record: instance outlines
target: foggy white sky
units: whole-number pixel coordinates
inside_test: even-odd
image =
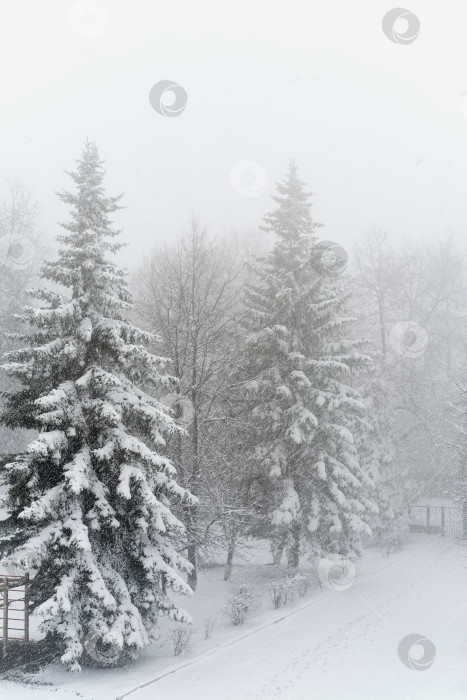
[[[194,209],[215,230],[255,228],[268,208],[275,181],[283,175],[290,157],[296,157],[301,173],[315,193],[314,217],[325,224],[322,235],[345,245],[370,225],[385,228],[396,238],[452,232],[463,239],[467,220],[467,110],[461,102],[467,91],[467,4],[461,0],[443,2],[410,0],[405,7],[420,17],[420,36],[406,47],[388,41],[381,28],[382,17],[394,4],[377,0],[338,2],[252,0],[167,2],[98,0],[108,15],[102,34],[93,38],[78,33],[68,17],[75,0],[18,0],[3,4],[0,34],[2,86],[0,178],[18,176],[39,200],[45,231],[55,235],[65,214],[53,191],[69,185],[62,169],[72,169],[86,135],[95,140],[107,162],[109,194],[125,193],[126,210],[117,217],[129,244],[124,256],[126,264],[136,263],[151,242],[176,236]],[[153,84],[165,78],[181,84],[189,94],[185,112],[176,118],[161,117],[150,105],[148,95]],[[268,173],[268,187],[260,197],[244,198],[231,187],[228,173],[237,162],[249,160],[260,164]]]

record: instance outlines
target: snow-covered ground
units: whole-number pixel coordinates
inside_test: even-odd
[[[124,697],[133,700],[225,700],[377,700],[465,700],[467,695],[467,548],[449,539],[434,535],[413,535],[403,551],[384,559],[378,550],[368,550],[357,568],[358,574],[352,586],[344,591],[318,589],[291,605],[276,611],[266,604],[242,627],[234,627],[221,617],[230,586],[221,581],[221,569],[203,571],[198,592],[186,605],[194,617],[195,632],[191,650],[175,661],[166,644],[147,651],[137,663],[126,668],[104,671],[85,671],[79,675],[71,675],[53,666],[40,676],[41,682],[53,684],[36,688],[0,680],[0,697],[10,700],[47,700],[79,697],[85,700],[113,700]],[[403,638],[415,632],[431,640],[437,653],[431,668],[420,671],[407,668],[398,657],[398,645]],[[235,588],[242,580],[267,585],[263,578],[273,570],[255,559],[255,563],[237,567],[231,587]],[[219,629],[209,641],[204,640],[203,619],[207,616],[219,616]],[[417,659],[421,648],[413,647],[411,656]]]

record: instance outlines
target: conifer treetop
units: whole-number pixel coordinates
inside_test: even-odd
[[[278,195],[273,195],[272,199],[278,204],[277,208],[264,216],[264,223],[260,228],[265,231],[274,233],[281,239],[288,242],[311,236],[315,238],[314,230],[322,225],[313,221],[310,211],[313,193],[305,190],[306,184],[299,176],[298,167],[293,159],[289,162],[289,169],[283,181],[276,184]]]
[[[128,310],[131,300],[128,294],[124,292],[126,273],[108,259],[108,253],[115,253],[126,244],[113,240],[121,234],[120,230],[113,228],[110,215],[123,208],[119,203],[123,195],[112,197],[106,196],[103,184],[105,174],[104,161],[100,159],[97,147],[94,142],[87,140],[84,145],[81,158],[77,160],[78,166],[76,172],[68,172],[76,186],[76,193],[65,191],[57,193],[62,202],[71,206],[71,220],[61,224],[66,233],[58,235],[57,240],[63,245],[58,254],[58,261],[45,263],[43,270],[43,277],[73,291],[73,297],[85,294],[87,289],[97,284],[101,288],[110,282],[111,292],[116,296],[112,304],[114,312],[118,308]],[[111,302],[110,297],[106,297],[106,303]],[[118,292],[114,285],[118,282]]]

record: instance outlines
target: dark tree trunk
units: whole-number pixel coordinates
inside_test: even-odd
[[[187,581],[192,590],[195,591],[197,586],[197,549],[196,542],[189,535],[189,541],[187,549],[187,558],[189,562],[193,567],[188,577]]]
[[[196,506],[186,506],[184,509],[184,523],[186,528],[187,538],[187,560],[193,567],[188,576],[187,582],[194,592],[197,586],[197,544],[196,540],[197,534],[196,530],[197,520]],[[176,464],[177,469],[181,475],[185,484],[189,478],[184,467],[183,450],[182,438],[178,433],[175,444]],[[196,469],[196,456],[193,461],[193,473]],[[180,415],[176,415],[176,419],[179,419]]]
[[[192,566],[191,572],[189,573],[187,581],[189,586],[195,591],[197,586],[197,517],[196,506],[187,506],[185,513],[185,523],[187,534],[187,559]]]
[[[230,539],[229,544],[227,555],[226,565],[224,571],[224,581],[229,581],[231,577],[232,570],[237,538],[237,534],[233,533]]]
[[[190,432],[193,455],[191,480],[190,489],[193,495],[198,496],[199,488],[200,470],[198,406],[198,337],[199,329],[193,328],[192,343],[193,341],[193,353],[191,361],[191,399],[194,411],[193,420]],[[188,578],[188,583],[194,591],[197,585],[197,521],[198,515],[196,505],[190,508],[190,527],[188,533],[188,545],[187,558],[193,568]],[[191,284],[192,285],[191,296],[192,318],[196,318],[195,300],[196,298],[196,266],[194,266],[192,271]]]
[[[290,570],[294,570],[298,569],[299,565],[300,549],[300,535],[301,529],[299,523],[293,523],[291,530],[291,539],[289,543],[287,554],[287,568]]]
[[[280,565],[283,556],[284,548],[284,543],[282,539],[272,539],[270,545],[271,552],[273,559],[273,564],[277,566]]]

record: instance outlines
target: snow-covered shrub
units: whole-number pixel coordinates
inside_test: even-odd
[[[286,598],[286,592],[283,585],[283,582],[276,581],[269,585],[269,591],[274,608],[277,609],[285,604]]]
[[[290,599],[291,595],[291,587],[289,579],[283,579],[272,582],[269,586],[269,591],[272,602],[275,609],[277,609],[287,604]]]
[[[381,552],[383,556],[388,557],[391,552],[396,552],[402,550],[403,543],[402,536],[398,534],[390,535],[380,536],[378,540],[379,547]]]
[[[312,586],[317,583],[317,578],[313,572],[304,572],[273,581],[269,586],[269,592],[274,608],[277,609],[284,606],[298,596],[305,597]]]
[[[189,645],[191,639],[192,629],[185,627],[178,627],[172,631],[171,638],[175,656],[179,656],[182,652],[186,650]]]
[[[318,579],[314,572],[306,572],[297,574],[289,579],[291,591],[301,597],[305,597],[310,589],[311,588],[318,583]]]
[[[254,586],[246,585],[241,585],[237,593],[231,594],[226,607],[226,613],[233,625],[240,625],[244,623],[257,601],[257,592]]]

